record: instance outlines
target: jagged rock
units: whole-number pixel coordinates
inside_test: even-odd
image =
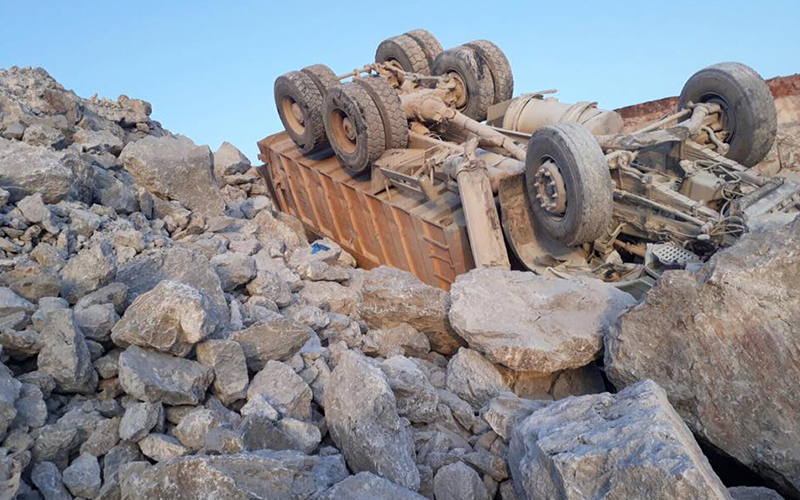
[[[9,288],[5,287],[0,287],[0,317],[6,317],[19,312],[23,312],[28,317],[36,310],[36,306],[27,300],[21,297]]]
[[[482,480],[476,471],[462,462],[457,462],[452,464],[444,466],[438,470],[434,478],[434,495],[437,500],[489,500],[489,496]]]
[[[214,172],[217,182],[221,183],[225,176],[245,173],[251,168],[251,164],[248,158],[243,154],[233,145],[225,140],[213,156]]]
[[[164,417],[163,406],[159,403],[142,402],[133,404],[128,407],[120,422],[118,430],[119,436],[123,441],[137,442],[146,436],[152,429],[158,425],[159,421],[163,421]]]
[[[361,472],[336,484],[320,496],[318,500],[425,500],[423,496],[417,493],[369,472]]]
[[[620,314],[636,303],[633,297],[599,280],[586,278],[552,279],[525,272],[490,269],[477,269],[458,277],[451,290],[450,322],[457,333],[467,341],[471,348],[484,353],[489,360],[519,371],[531,371],[547,373],[586,365],[598,356],[602,348],[603,335]]]
[[[132,476],[122,485],[121,494],[129,500],[151,500],[163,498],[174,500],[193,500],[201,498],[264,500],[306,500],[314,497],[348,476],[341,455],[323,456],[307,456],[293,451],[272,452],[263,451],[223,456],[185,457],[159,464]]]
[[[59,390],[63,392],[92,393],[96,387],[98,379],[97,374],[92,367],[90,353],[82,333],[75,324],[73,311],[69,309],[56,309],[46,313],[40,332],[43,344],[38,354],[37,362],[39,370],[53,377]]]
[[[95,154],[102,153],[109,153],[115,156],[119,155],[123,148],[123,143],[117,136],[106,130],[98,130],[98,131],[79,129],[73,136],[75,144],[79,146],[82,151]]]
[[[137,443],[140,449],[145,456],[157,462],[165,461],[188,454],[190,450],[182,444],[174,437],[169,435],[156,433],[151,433],[146,436]]]
[[[250,295],[256,295],[264,297],[273,301],[280,307],[288,306],[292,301],[292,295],[291,290],[287,282],[279,277],[276,273],[268,271],[258,271],[254,279],[247,284],[246,289]]]
[[[343,353],[327,385],[325,399],[326,417],[332,439],[343,453],[351,470],[355,472],[369,471],[415,491],[420,487],[420,477],[415,462],[415,455],[412,437],[409,427],[397,414],[396,399],[383,373],[362,356],[351,351]]]
[[[741,486],[737,487],[728,488],[729,493],[734,500],[784,500],[784,497],[769,488],[759,487],[752,487]]]
[[[229,338],[240,344],[246,358],[248,369],[252,371],[260,371],[271,360],[281,361],[286,360],[296,353],[311,337],[312,330],[307,327],[293,322],[276,313],[267,310],[265,316],[261,321],[245,329],[231,333]]]
[[[242,436],[243,448],[249,451],[270,450],[280,451],[293,449],[294,447],[292,442],[286,434],[276,426],[275,422],[265,416],[259,413],[249,415],[244,419],[239,427]]]
[[[244,445],[241,432],[236,430],[225,427],[214,427],[206,436],[203,451],[206,455],[226,455],[239,453],[244,450]]]
[[[265,367],[254,376],[247,391],[248,400],[259,397],[264,399],[284,416],[304,420],[309,419],[311,414],[312,391],[303,379],[289,366],[280,362],[271,360],[266,363]]]
[[[98,341],[107,341],[113,328],[120,319],[113,304],[108,303],[106,304],[94,304],[85,308],[74,308],[74,314],[76,323],[86,338]]]
[[[33,146],[40,146],[51,149],[58,150],[64,149],[67,144],[66,137],[58,130],[53,127],[40,123],[35,123],[26,128],[22,139],[24,142]]]
[[[105,241],[92,246],[88,249],[82,251],[68,261],[62,271],[62,282],[61,295],[74,305],[81,297],[102,287],[113,281],[117,271],[117,263],[112,246]]]
[[[512,391],[509,380],[502,370],[487,360],[476,351],[462,347],[456,355],[451,358],[448,364],[446,384],[448,389],[458,396],[472,405],[474,409],[478,410],[488,403],[491,398],[500,393]]]
[[[169,280],[180,282],[190,286],[210,298],[216,309],[215,315],[224,320],[228,320],[228,306],[217,275],[206,258],[201,254],[183,247],[178,246],[166,249],[158,249],[144,252],[120,267],[116,280],[128,286],[129,299],[133,299],[146,292],[151,290],[162,281]]]
[[[16,416],[13,423],[15,427],[27,427],[33,429],[43,426],[46,422],[48,413],[43,394],[40,388],[33,384],[23,383],[20,388],[19,396],[15,402]],[[0,395],[0,402],[4,398]],[[2,424],[0,424],[0,431],[2,431]]]
[[[229,404],[241,399],[245,398],[249,381],[246,360],[240,344],[231,340],[209,340],[196,345],[197,361],[214,369],[215,376],[213,384],[213,391],[223,404]]]
[[[7,431],[17,414],[15,403],[19,396],[22,388],[22,384],[14,378],[12,372],[4,365],[0,361],[0,439],[4,438]]]
[[[0,282],[24,298],[32,302],[37,302],[44,297],[55,297],[59,295],[61,287],[61,281],[59,276],[53,272],[47,270],[35,265],[23,265],[18,266],[14,269],[3,274],[0,278]]]
[[[56,465],[51,462],[45,461],[36,464],[31,473],[31,480],[45,499],[46,500],[72,500],[72,497],[63,484],[62,477],[60,472]]]
[[[67,425],[60,423],[48,424],[37,430],[34,445],[32,450],[34,458],[38,461],[52,461],[60,464],[61,468],[66,467],[68,458],[71,451],[75,449],[81,443],[79,431],[76,427]]]
[[[199,363],[181,358],[176,358],[164,353],[142,349],[137,346],[131,346],[119,357],[119,381],[124,391],[140,400],[148,402],[160,402],[172,405],[190,404],[195,405],[202,400],[213,378],[213,369]]]
[[[74,460],[70,466],[64,470],[62,475],[63,483],[74,496],[92,499],[99,493],[101,486],[100,466],[96,457],[88,453],[84,453]]]
[[[390,328],[405,322],[427,336],[432,350],[447,355],[453,354],[465,343],[450,328],[447,316],[449,305],[448,294],[442,290],[425,284],[410,273],[385,266],[365,272],[361,289],[362,299],[358,306],[358,312],[370,328]]]
[[[17,202],[29,195],[36,193],[42,193],[45,203],[52,204],[57,203],[68,197],[74,191],[75,177],[72,169],[63,163],[61,157],[56,153],[43,147],[36,147],[21,142],[11,141],[0,139],[0,186],[9,192],[11,202]]]
[[[396,406],[399,415],[406,418],[415,423],[432,423],[441,415],[438,392],[432,385],[423,371],[411,360],[400,355],[389,358],[381,363],[380,367],[396,397]]]
[[[197,146],[188,138],[181,136],[169,136],[157,137],[149,136],[128,144],[119,156],[120,160],[136,181],[152,193],[171,199],[177,200],[197,213],[207,216],[224,215],[225,204],[214,180],[212,167],[214,162],[208,146]]]
[[[359,302],[359,294],[354,290],[334,282],[306,282],[299,294],[302,299],[315,306],[323,310],[338,314],[347,315],[353,315]]]
[[[490,400],[488,404],[481,412],[482,416],[491,427],[493,431],[504,439],[508,440],[511,436],[511,432],[516,425],[533,413],[547,406],[551,402],[547,401],[537,401],[520,398],[512,393],[501,393]]]
[[[250,256],[242,253],[228,252],[221,255],[216,255],[210,259],[210,263],[219,276],[223,290],[227,291],[231,291],[239,286],[247,283],[255,277],[256,273],[256,268],[254,259]]]
[[[105,420],[97,424],[87,440],[82,444],[80,449],[81,453],[88,453],[97,457],[101,457],[107,453],[118,444],[120,438],[120,434],[119,430],[121,421],[121,417],[114,417]]]
[[[800,352],[800,297],[797,293],[797,276],[800,271],[800,218],[779,230],[754,232],[744,236],[734,246],[716,254],[700,271],[668,271],[649,293],[645,302],[622,317],[618,326],[606,338],[606,368],[610,379],[619,388],[645,378],[652,379],[665,389],[676,409],[693,431],[719,449],[785,488],[786,496],[800,496],[800,444],[792,429],[800,428],[800,369],[794,353]]]
[[[104,458],[103,474],[105,481],[112,481],[118,478],[119,468],[125,464],[141,460],[145,460],[139,448],[136,444],[132,443],[121,442],[107,453]]]
[[[663,390],[651,381],[645,381],[613,395],[607,393],[566,399],[534,413],[516,427],[512,433],[508,460],[519,500],[550,498],[579,499],[602,497],[606,498],[689,499],[728,499],[727,490],[713,471],[689,430],[671,406]]]
[[[198,450],[204,446],[208,432],[224,423],[222,419],[213,411],[205,408],[197,408],[186,415],[175,428],[173,433],[183,445],[189,449],[194,451]]]
[[[25,130],[25,125],[19,122],[12,122],[14,123],[7,124],[0,135],[2,137],[6,139],[12,140],[22,140],[23,135]]]
[[[406,323],[402,323],[398,325],[390,328],[370,330],[367,335],[377,348],[377,355],[387,358],[397,354],[409,356],[422,356],[426,354],[430,351],[430,344],[426,335],[418,331]]]
[[[322,439],[322,436],[319,428],[316,424],[299,420],[292,418],[284,418],[277,422],[277,427],[289,440],[292,444],[290,448],[299,451],[303,453],[310,454],[318,447]]]
[[[222,322],[216,311],[210,298],[188,285],[174,281],[165,280],[149,291],[137,297],[127,309],[121,320],[114,326],[111,336],[115,344],[125,347],[132,345],[154,349],[183,357],[189,353],[193,346],[213,333]]]
[[[59,271],[66,263],[66,254],[62,251],[45,242],[40,242],[33,250],[30,254],[30,257],[40,265],[52,271]]]

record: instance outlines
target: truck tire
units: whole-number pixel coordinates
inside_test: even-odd
[[[404,71],[426,75],[431,75],[431,67],[422,46],[410,36],[406,35],[400,35],[385,40],[379,45],[376,51],[375,58],[375,63],[396,62]]]
[[[494,82],[488,66],[474,48],[463,46],[459,46],[442,52],[436,59],[432,69],[433,75],[440,76],[448,74],[454,75],[459,85],[462,89],[463,96],[459,101],[456,106],[459,111],[473,119],[481,121],[486,118],[487,111],[494,101]]]
[[[386,145],[386,149],[402,149],[407,147],[409,134],[408,122],[399,97],[393,87],[383,78],[376,76],[352,80],[364,88],[369,94],[378,109],[383,126]]]
[[[526,184],[531,211],[535,223],[556,240],[568,246],[575,246],[594,241],[604,234],[612,220],[614,187],[605,157],[595,137],[584,127],[575,123],[560,123],[544,127],[535,132],[529,142],[526,159]],[[544,186],[548,186],[547,181],[554,181],[555,187],[547,187],[549,193],[556,192],[567,198],[553,198],[542,192]],[[544,201],[562,201],[562,210],[549,210],[544,205]]]
[[[501,49],[495,44],[487,40],[476,40],[465,44],[466,46],[474,48],[489,67],[493,78],[494,86],[494,98],[493,105],[511,99],[513,95],[514,82],[512,69],[507,58]]]
[[[422,49],[431,68],[434,61],[443,51],[442,45],[434,35],[428,31],[423,29],[417,29],[404,33],[408,36],[416,41]]]
[[[277,77],[274,86],[274,94],[278,113],[287,133],[304,154],[315,153],[326,149],[329,145],[325,131],[322,113],[323,96],[313,80],[306,74],[299,71],[293,71]]]
[[[327,94],[327,89],[339,84],[340,82],[337,76],[327,65],[321,64],[316,64],[304,68],[300,71],[312,79],[323,97]]]
[[[352,81],[329,88],[325,98],[323,112],[325,130],[331,146],[341,163],[353,173],[359,174],[369,169],[372,163],[382,155],[386,148],[384,129],[379,109],[366,89],[359,83]]]
[[[730,133],[725,141],[730,147],[725,156],[747,167],[752,167],[764,159],[774,143],[777,129],[777,115],[774,100],[769,87],[756,71],[742,63],[726,62],[710,66],[695,73],[686,83],[680,95],[678,109],[683,109],[689,102],[698,103],[714,102],[720,105],[723,110],[724,127]]]

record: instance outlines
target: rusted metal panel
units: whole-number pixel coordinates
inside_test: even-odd
[[[260,158],[265,164],[264,178],[268,182],[276,204],[279,209],[296,217],[310,233],[331,238],[354,256],[360,267],[368,269],[384,264],[411,272],[424,282],[448,290],[458,275],[474,267],[465,221],[458,195],[444,191],[435,202],[426,203],[413,195],[393,187],[375,194],[368,178],[352,176],[334,157],[314,159],[303,156],[284,132],[266,138],[259,142]]]

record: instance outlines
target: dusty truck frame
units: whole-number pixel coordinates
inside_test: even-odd
[[[738,63],[723,63],[699,71],[685,84],[677,111],[626,134],[620,116],[588,102],[567,105],[547,96],[551,90],[513,98],[513,73],[501,49],[483,39],[444,51],[430,32],[416,30],[384,41],[378,48],[375,62],[339,76],[322,64],[282,75],[275,82],[276,104],[288,136],[271,136],[259,142],[265,176],[281,209],[298,216],[310,232],[337,240],[366,267],[388,264],[410,270],[429,283],[447,288],[456,275],[473,267],[524,267],[539,273],[590,273],[633,291],[643,292],[663,269],[693,265],[736,240],[755,219],[798,210],[800,185],[785,179],[762,176],[750,168],[764,158],[775,139],[776,109],[768,88],[755,71]]]

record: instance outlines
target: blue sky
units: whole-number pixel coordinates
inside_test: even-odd
[[[800,4],[797,0],[749,2],[736,0],[579,2],[570,0],[457,2],[409,1],[318,1],[310,2],[226,1],[0,0],[0,67],[27,65],[44,67],[66,87],[85,97],[95,94],[112,98],[122,94],[151,101],[154,117],[170,130],[216,149],[224,139],[234,143],[255,161],[257,140],[282,129],[273,104],[272,85],[277,75],[315,63],[325,63],[341,74],[372,60],[376,46],[384,38],[416,28],[431,29],[446,48],[479,38],[491,39],[507,53],[516,77],[515,94],[557,87],[562,101],[594,100],[607,109],[676,94],[693,71],[716,62],[735,59],[752,66],[766,78],[800,72]]]

